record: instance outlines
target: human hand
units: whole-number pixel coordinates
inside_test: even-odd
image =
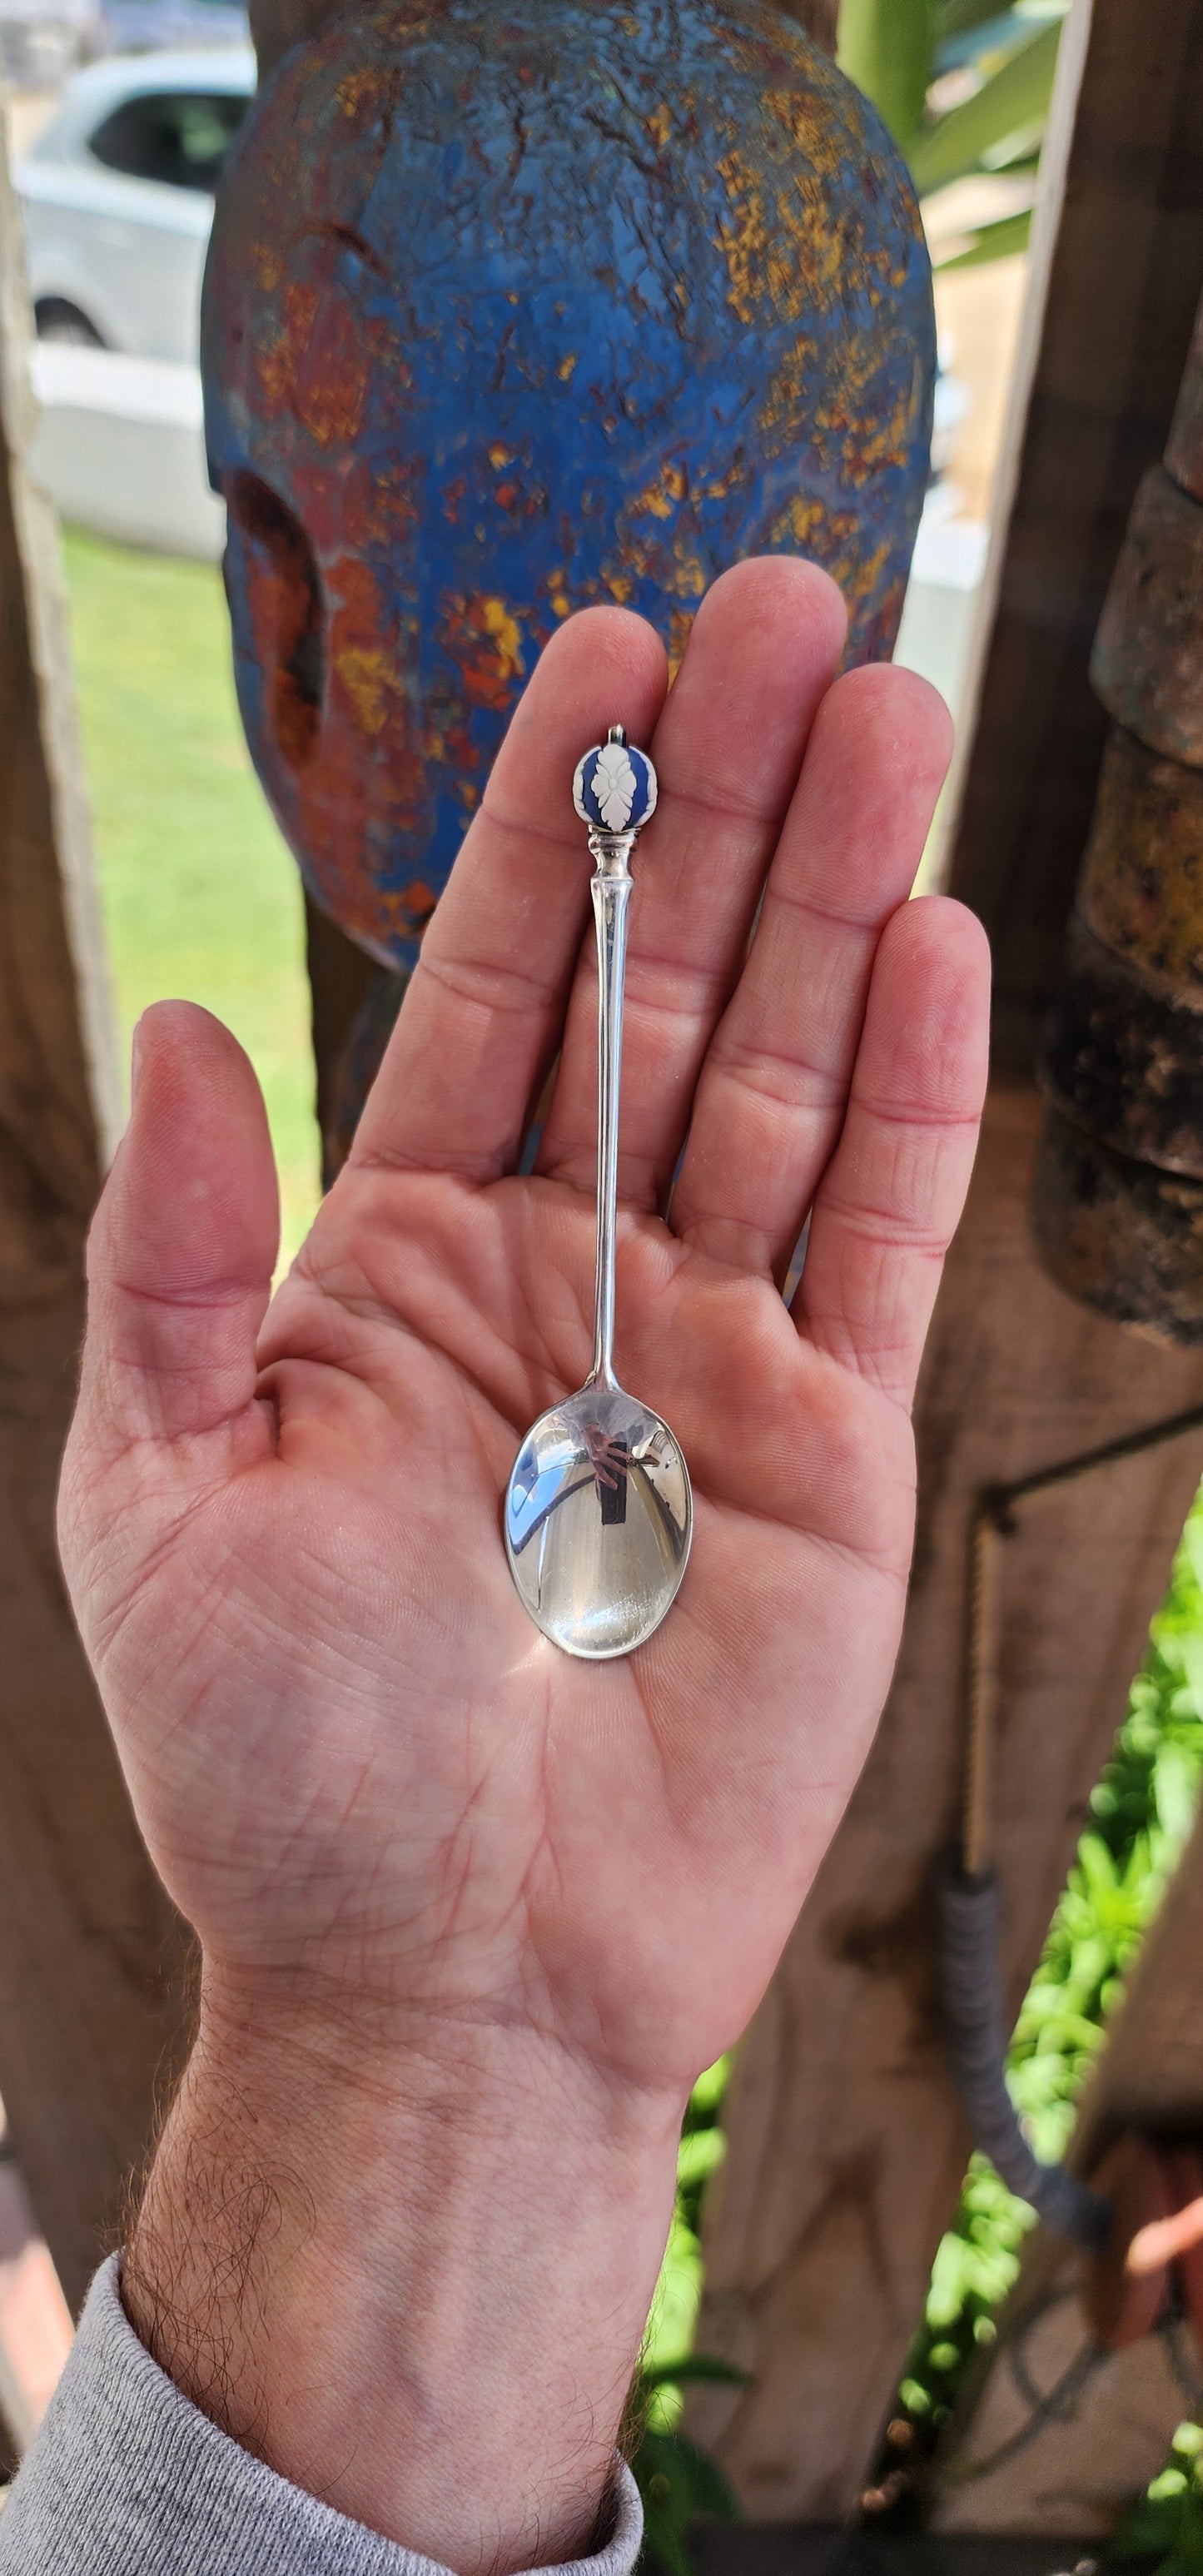
[[[526,692],[436,917],[350,1159],[269,1310],[277,1222],[269,1140],[253,1072],[230,1035],[192,1006],[161,1004],[140,1024],[133,1114],[95,1221],[81,1401],[65,1464],[60,1533],[72,1594],[153,1860],[203,1944],[201,2029],[126,2264],[126,2301],[153,2351],[198,2401],[290,2477],[466,2576],[570,2554],[595,2517],[671,2211],[676,2137],[687,2089],[754,2010],[856,1777],[890,1681],[914,1528],[910,1398],[943,1257],[966,1190],[984,1081],[987,974],[983,934],[957,905],[906,901],[948,754],[948,717],[923,682],[883,667],[832,681],[844,631],[836,591],[812,567],[771,558],[729,572],[704,600],[672,694],[658,638],[622,610],[589,610],[557,632]],[[563,1657],[532,1628],[511,1586],[499,1505],[520,1434],[587,1372],[592,1343],[597,1013],[587,853],[569,793],[575,759],[617,719],[654,754],[661,799],[634,866],[622,1095],[617,1369],[678,1434],[695,1483],[694,1551],[676,1607],[634,1658],[592,1665]],[[563,1045],[535,1176],[514,1173],[532,1102]],[[779,1288],[808,1208],[810,1247],[791,1313]]]

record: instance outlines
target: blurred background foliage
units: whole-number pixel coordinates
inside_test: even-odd
[[[840,0],[839,63],[872,100],[906,155],[920,196],[925,199],[961,180],[985,176],[1010,180],[1015,203],[966,225],[965,234],[938,253],[938,266],[960,267],[1021,251],[1027,243],[1039,156],[1051,97],[1060,35],[1069,0],[1016,0],[1001,9],[996,0]]]
[[[1080,2091],[1103,2041],[1106,2022],[1122,1991],[1123,1977],[1160,1902],[1194,1821],[1203,1780],[1203,1494],[1188,1519],[1165,1602],[1153,1624],[1149,1654],[1131,1690],[1128,1712],[1108,1764],[1091,1797],[1089,1821],[1013,2036],[1008,2066],[1009,2084],[1036,2152],[1051,2161],[1065,2151]],[[938,2250],[924,2316],[901,2385],[893,2453],[873,2500],[879,2510],[905,2509],[976,2344],[994,2340],[993,2312],[1013,2281],[1033,2212],[1007,2191],[984,2158],[973,2157],[955,2223]],[[1176,2460],[1166,2474],[1183,2482],[1164,2490],[1159,2503],[1199,2515],[1200,2548],[1188,2564],[1203,2576],[1203,2524],[1192,2454],[1189,2472]]]
[[[1008,2078],[1035,2150],[1050,2161],[1064,2152],[1078,2099],[1131,1962],[1156,1911],[1194,1821],[1203,1784],[1203,1492],[1192,1511],[1110,1761],[1092,1795],[1088,1823],[1012,2039]],[[1014,2281],[1033,2212],[1007,2190],[984,2157],[973,2156],[955,2221],[937,2252],[924,2313],[900,2385],[897,2408],[865,2507],[875,2520],[900,2528],[922,2521],[925,2469],[976,2348],[995,2338],[994,2313]],[[719,2376],[721,2365],[691,2354],[702,2283],[701,2214],[706,2184],[722,2160],[721,2103],[730,2063],[724,2059],[703,2078],[691,2104],[682,2140],[677,2212],[646,2352],[645,2435],[633,2461],[647,2503],[649,2552],[674,2576],[687,2576],[686,2527],[693,2511],[734,2511],[733,2498],[679,2431],[689,2376]],[[1108,2564],[1159,2570],[1159,2576],[1203,2576],[1203,2431],[1184,2424],[1164,2471],[1112,2547]]]

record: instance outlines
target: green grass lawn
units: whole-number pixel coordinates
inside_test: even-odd
[[[201,1002],[233,1029],[253,1060],[265,1095],[281,1178],[284,1259],[290,1257],[308,1227],[319,1189],[300,882],[250,767],[234,699],[227,614],[217,568],[138,552],[70,529],[63,534],[80,702],[102,895],[124,1042],[140,1012],[154,999],[179,996]]]

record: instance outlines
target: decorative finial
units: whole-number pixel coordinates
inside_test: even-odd
[[[610,726],[605,743],[588,750],[576,769],[573,790],[576,813],[595,831],[624,835],[637,833],[655,811],[658,790],[655,770],[647,755],[628,743],[624,726],[617,724]]]

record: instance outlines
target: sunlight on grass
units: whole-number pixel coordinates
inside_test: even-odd
[[[319,1192],[300,879],[261,794],[246,751],[234,699],[226,609],[217,568],[141,553],[68,529],[64,540],[83,731],[101,885],[126,1060],[133,1023],[151,1000],[177,996],[201,1002],[230,1026],[248,1051],[263,1086],[280,1172],[285,1263],[307,1230]]]

